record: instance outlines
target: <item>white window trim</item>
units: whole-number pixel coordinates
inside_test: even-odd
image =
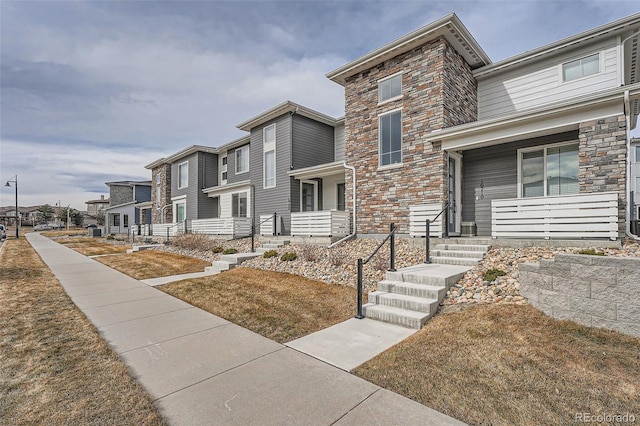
[[[246,145],[235,149],[235,174],[238,175],[246,173],[248,173],[250,168],[250,163],[249,159],[250,153],[250,145]],[[242,151],[246,151],[247,161],[247,166],[246,170],[242,171],[238,171],[238,153]]]
[[[177,181],[177,189],[181,189],[188,188],[189,182],[189,173],[188,160],[178,164],[177,173],[178,177]],[[183,183],[185,182],[181,182],[181,167],[183,166],[186,165],[186,171],[187,169],[186,178],[186,184]]]
[[[231,196],[231,217],[238,218],[243,218],[250,217],[249,212],[249,193],[246,191],[237,191],[239,192],[234,192],[230,194]],[[245,195],[246,202],[246,206],[247,212],[246,210],[245,216],[233,216],[234,203],[233,202],[234,195],[237,195],[239,201],[241,193]],[[239,212],[239,204],[238,207],[238,214]]]
[[[402,99],[403,95],[402,84],[402,77],[401,80],[401,94],[381,101],[380,98],[380,83],[398,76],[403,74],[403,71],[401,71],[385,77],[377,81],[378,99],[378,105],[382,105],[387,103],[401,99]]]
[[[319,211],[318,200],[318,183],[317,181],[309,180],[301,180],[300,187],[300,212],[303,212],[303,184],[312,184],[314,187],[314,210],[312,211]]]
[[[378,114],[378,170],[382,170],[400,167],[402,167],[403,163],[403,142],[404,138],[403,131],[403,122],[402,107],[400,107]],[[401,132],[400,136],[401,140],[401,144],[400,155],[401,155],[400,162],[384,165],[381,162],[382,157],[381,152],[381,130],[380,121],[381,117],[392,114],[400,111],[401,115]]]
[[[562,146],[579,144],[579,140],[574,140],[572,141],[567,141],[550,144],[539,145],[532,147],[522,148],[517,150],[517,198],[523,198],[522,191],[522,157],[523,153],[543,150],[543,166],[545,181],[544,179],[543,192],[543,197],[547,197],[547,186],[546,182],[547,172],[547,148],[552,148]],[[530,199],[535,197],[526,197]]]
[[[277,128],[275,123],[270,125],[263,128],[263,189],[268,189],[277,187],[277,163],[276,142],[277,138],[276,136]],[[273,172],[274,174],[274,181],[273,185],[267,186],[266,165],[266,153],[273,151],[274,158],[273,162],[274,168]],[[270,141],[265,141],[266,130],[270,128],[274,128],[274,140]]]
[[[223,176],[224,173],[227,172],[228,166],[228,156],[226,151],[224,155],[220,157],[220,185],[224,185],[227,183],[227,179],[224,179]],[[224,164],[224,159],[227,158],[227,164]],[[228,178],[228,173],[227,176]]]
[[[635,163],[640,163],[640,145],[634,145]]]
[[[559,81],[563,84],[568,84],[590,78],[594,76],[602,73],[603,67],[603,56],[602,52],[593,52],[588,54],[577,57],[570,60],[565,61],[559,64]],[[595,73],[573,79],[569,80],[565,80],[563,70],[565,64],[593,56],[598,55],[598,71]]]

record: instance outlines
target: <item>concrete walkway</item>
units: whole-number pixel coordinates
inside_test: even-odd
[[[27,238],[59,280],[73,301],[93,323],[149,393],[167,420],[176,425],[218,424],[231,425],[300,424],[337,425],[384,424],[456,425],[462,423],[429,408],[358,378],[340,369],[288,347],[281,345],[190,305],[37,234],[31,233]]]

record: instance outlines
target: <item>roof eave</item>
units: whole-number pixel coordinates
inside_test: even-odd
[[[325,124],[333,126],[337,125],[337,120],[334,118],[298,104],[288,100],[268,110],[237,125],[236,127],[241,130],[248,131],[258,126],[274,119],[288,113],[295,113]]]

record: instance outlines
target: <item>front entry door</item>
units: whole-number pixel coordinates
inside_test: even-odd
[[[450,236],[460,236],[461,208],[461,163],[462,159],[460,155],[451,153],[449,155],[448,179],[449,197],[450,204],[448,210],[448,232]]]

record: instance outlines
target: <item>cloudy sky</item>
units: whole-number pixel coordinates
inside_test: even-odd
[[[18,173],[21,206],[59,202],[84,210],[84,201],[107,194],[106,180],[151,179],[144,165],[193,144],[217,146],[244,135],[235,126],[245,120],[288,99],[336,117],[343,115],[343,89],[325,77],[326,73],[374,49],[451,12],[455,11],[493,61],[500,60],[640,11],[638,1],[381,1],[196,1],[0,1],[1,37],[0,179],[3,183]],[[14,189],[2,187],[0,205],[13,205]]]

